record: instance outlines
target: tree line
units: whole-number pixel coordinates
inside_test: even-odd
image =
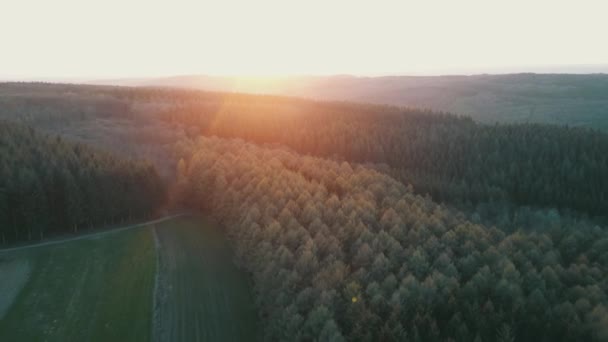
[[[258,146],[239,140],[200,137],[196,142],[186,139],[176,145],[176,155],[181,158],[178,164],[178,182],[182,195],[223,222],[235,245],[238,262],[253,274],[257,303],[265,325],[266,340],[297,341],[576,341],[603,341],[608,339],[608,279],[608,231],[581,221],[575,226],[551,219],[543,231],[520,229],[510,232],[473,222],[461,213],[414,193],[411,188],[385,174],[360,164],[303,156],[284,148]]]
[[[120,159],[110,154],[96,150],[85,145],[68,142],[57,136],[51,136],[37,132],[33,128],[11,123],[0,121],[0,242],[4,243],[35,239],[42,239],[48,234],[63,233],[105,224],[150,216],[165,201],[165,186],[152,165],[147,162]]]

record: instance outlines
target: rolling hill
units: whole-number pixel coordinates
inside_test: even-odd
[[[221,91],[284,95],[326,100],[351,101],[422,108],[470,116],[479,122],[490,123],[498,122],[507,123],[524,122],[553,124],[608,129],[608,74],[532,74],[521,74],[456,76],[396,76],[376,77],[332,76],[305,76],[286,78],[238,78],[211,76],[180,76],[154,79],[98,80],[91,83],[104,84],[148,86],[166,86]]]

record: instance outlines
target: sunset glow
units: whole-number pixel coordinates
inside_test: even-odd
[[[113,0],[98,2],[67,0],[52,1],[8,0],[10,9],[0,11],[0,38],[2,45],[0,76],[77,77],[111,77],[154,76],[198,73],[221,75],[340,74],[376,75],[380,74],[478,72],[499,68],[604,63],[608,63],[608,46],[603,43],[608,30],[605,18],[608,9],[603,1],[582,0],[572,7],[570,1],[517,1],[501,2],[476,0],[456,1],[276,1],[126,1]]]

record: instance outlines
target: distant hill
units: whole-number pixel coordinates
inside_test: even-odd
[[[191,75],[149,79],[97,80],[90,83],[102,84],[164,86],[192,88],[209,90],[276,94],[328,100],[338,100],[377,103],[423,108],[471,116],[475,120],[486,123],[503,122],[528,122],[590,127],[608,130],[608,74],[528,74],[457,76],[397,76],[375,77],[333,76],[306,76],[286,78],[270,78],[262,79]]]

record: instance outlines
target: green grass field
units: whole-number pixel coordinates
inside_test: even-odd
[[[154,241],[151,229],[144,228],[107,235],[101,238],[81,240],[58,245],[41,247],[12,253],[3,258],[25,259],[29,261],[31,268],[29,279],[0,323],[0,341],[144,341],[150,339],[152,319],[151,312],[156,265]]]
[[[232,263],[233,256],[226,240],[219,227],[211,222],[200,218],[182,218],[177,220],[158,224],[156,230],[160,246],[160,269],[157,324],[155,328],[157,339],[161,341],[255,341],[259,339],[259,334],[255,309],[250,291],[250,278]]]
[[[201,218],[187,217],[169,220],[158,224],[50,246],[44,246],[4,253],[0,252],[0,279],[16,279],[14,285],[7,282],[5,293],[0,293],[0,305],[4,296],[13,296],[3,301],[9,304],[3,315],[0,311],[0,341],[255,341],[258,335],[256,315],[249,288],[250,281],[247,274],[237,269],[232,262],[232,253],[224,236],[214,225]],[[157,286],[155,286],[158,259],[160,263]],[[155,249],[155,233],[158,237],[159,249]]]

